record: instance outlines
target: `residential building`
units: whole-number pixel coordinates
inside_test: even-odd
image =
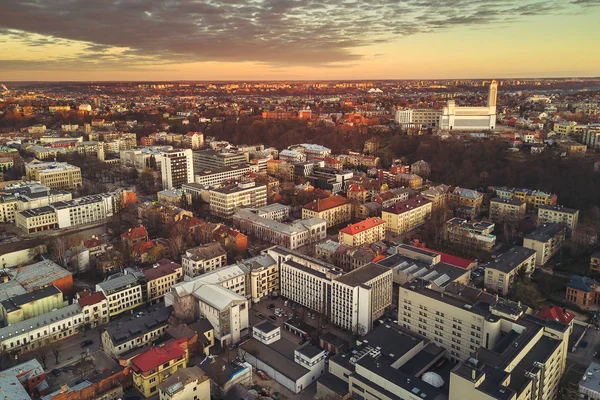
[[[331,321],[335,324],[356,334],[363,335],[372,329],[374,321],[383,315],[385,308],[392,304],[392,270],[383,266],[371,263],[347,273],[331,282]]]
[[[538,208],[538,224],[551,223],[557,223],[565,225],[567,229],[567,232],[571,233],[575,231],[577,227],[579,214],[579,210],[564,207],[557,205],[540,205]]]
[[[129,247],[133,248],[134,246],[148,241],[149,239],[148,233],[146,229],[143,225],[128,229],[128,231],[121,234],[121,241],[126,242]]]
[[[161,259],[151,267],[142,271],[146,278],[147,285],[145,293],[146,293],[146,297],[145,301],[152,304],[162,301],[163,297],[170,289],[173,285],[179,282],[183,279],[183,271],[181,265],[166,259]]]
[[[450,187],[442,184],[443,185],[439,185],[423,190],[420,194],[421,196],[429,200],[433,203],[433,210],[441,209],[447,206],[448,190],[449,192]]]
[[[595,309],[600,303],[600,287],[597,281],[591,278],[576,275],[572,275],[569,282],[567,285],[565,299],[575,304],[584,309]]]
[[[29,400],[33,398],[37,398],[48,389],[48,385],[44,369],[38,360],[34,359],[18,364],[10,368],[0,371],[0,387],[5,398],[10,399]]]
[[[493,79],[489,86],[489,91],[487,105],[479,107],[467,107],[457,106],[454,100],[448,100],[446,105],[442,110],[442,114],[439,120],[439,125],[440,129],[448,131],[458,130],[461,131],[481,131],[494,130],[496,125],[496,111],[497,89],[497,82]]]
[[[382,210],[382,218],[386,224],[386,230],[398,234],[405,233],[426,222],[432,214],[432,202],[421,196],[416,196],[407,200],[393,204],[393,205]]]
[[[43,185],[53,189],[74,189],[82,186],[81,168],[62,162],[42,162],[35,160],[30,163],[26,164],[25,168],[27,177],[30,179],[38,181]]]
[[[306,154],[300,151],[287,149],[283,149],[279,154],[279,160],[284,161],[290,163],[305,162],[306,160]]]
[[[227,218],[232,217],[235,212],[240,208],[244,207],[259,208],[267,205],[267,189],[266,185],[253,182],[242,182],[235,186],[230,186],[212,190],[210,192],[210,212],[214,215]]]
[[[248,152],[233,153],[235,152],[221,152],[213,150],[201,150],[193,152],[193,158],[194,170],[198,173],[203,170],[215,170],[230,166],[232,165],[247,164],[249,160]]]
[[[469,218],[475,218],[479,216],[483,200],[483,194],[470,189],[456,187],[450,189],[447,196],[447,204],[454,212],[456,217]]]
[[[536,230],[524,236],[523,247],[532,249],[536,251],[536,265],[540,266],[545,264],[551,257],[559,251],[565,239],[565,227],[560,224],[554,223],[548,223],[537,226]]]
[[[514,246],[502,253],[485,265],[485,273],[484,284],[486,289],[504,296],[506,295],[518,278],[520,274],[530,275],[534,271],[536,264],[536,251],[529,248]]]
[[[600,129],[587,129],[583,131],[582,138],[582,143],[583,143],[589,148],[593,150],[597,150],[600,149]]]
[[[185,149],[181,150],[172,150],[161,152],[162,161],[161,164],[161,173],[163,189],[169,189],[179,187],[183,184],[194,182],[194,169],[192,151],[191,149]]]
[[[45,259],[39,262],[6,270],[9,278],[8,284],[17,284],[25,290],[20,293],[30,292],[53,285],[57,287],[63,294],[67,295],[71,294],[73,287],[73,280],[72,273],[50,260]],[[2,287],[2,283],[0,283],[0,288]]]
[[[409,109],[397,110],[395,114],[395,121],[403,128],[434,128],[439,126],[440,121],[441,111],[437,109]]]
[[[396,203],[408,200],[409,196],[410,190],[405,188],[399,188],[386,191],[382,192],[378,194],[372,196],[371,200],[380,204],[382,208],[386,208],[391,206]]]
[[[279,290],[279,267],[277,261],[264,251],[263,254],[240,261],[240,262],[249,273],[246,279],[249,283],[249,292],[246,294],[251,296],[253,303],[257,303],[264,299],[268,298],[271,294]]]
[[[259,216],[260,211],[253,209],[241,209],[233,215],[233,226],[242,232],[251,235],[275,245],[280,245],[293,250],[303,246],[324,240],[326,236],[327,223],[324,219],[316,218],[297,220],[291,223],[285,223]]]
[[[84,316],[84,324],[89,328],[94,328],[109,322],[109,318],[110,318],[108,309],[109,307],[108,300],[102,292],[95,292],[79,298],[77,302],[81,308]]]
[[[17,210],[17,199],[15,195],[9,194],[0,194],[0,223],[5,223],[15,221],[15,214]]]
[[[115,359],[120,359],[122,355],[125,357],[134,350],[148,345],[154,342],[161,337],[169,325],[168,321],[172,311],[172,307],[157,307],[142,315],[136,315],[136,317],[131,319],[118,319],[103,327],[101,334],[102,350]]]
[[[423,178],[416,174],[412,173],[400,173],[395,175],[393,181],[399,185],[414,190],[421,189],[423,185]]]
[[[244,163],[242,164],[233,164],[221,167],[222,168],[209,169],[195,170],[195,177],[194,182],[199,185],[205,188],[208,187],[218,187],[229,181],[242,178],[248,175],[252,172],[259,172],[256,166]]]
[[[179,369],[158,386],[160,400],[211,400],[211,391],[210,378],[197,366],[190,367]]]
[[[331,258],[333,265],[345,272],[349,272],[366,265],[379,259],[385,256],[378,254],[378,252],[371,248],[365,245],[361,246],[355,246],[341,245],[336,248]],[[385,249],[382,249],[381,253],[385,253]]]
[[[327,220],[327,227],[330,227],[342,224],[347,222],[351,219],[352,213],[351,204],[346,198],[339,195],[335,195],[324,199],[315,200],[302,208],[302,219],[317,218]]]
[[[586,370],[583,374],[578,384],[578,399],[591,400],[600,400],[600,388],[598,384],[598,380],[600,377],[600,363],[593,361],[588,365]]]
[[[492,233],[495,227],[494,223],[482,221],[476,222],[469,222],[462,218],[452,218],[446,222],[444,237],[446,244],[454,249],[463,251],[468,253],[472,252],[476,253],[481,251],[488,252],[492,250],[496,243],[496,236]]]
[[[306,160],[311,160],[317,158],[327,157],[331,155],[331,149],[328,148],[321,145],[304,143],[299,145],[291,146],[290,147],[291,150],[295,150],[300,152],[306,155]]]
[[[369,192],[368,191],[368,190],[363,187],[356,184],[350,184],[347,190],[346,194],[347,198],[351,201],[354,200],[360,203],[364,203],[367,201]]]
[[[158,203],[165,205],[170,205],[184,207],[183,204],[187,204],[188,206],[192,204],[192,194],[184,189],[183,184],[181,188],[177,188],[162,190],[157,193]]]
[[[517,222],[522,220],[525,218],[526,210],[526,203],[516,199],[497,198],[490,199],[489,219],[494,222],[498,223],[506,221]]]
[[[289,206],[277,203],[274,203],[263,207],[260,207],[255,209],[257,215],[263,218],[267,218],[272,220],[281,221],[288,219],[290,212],[291,207]]]
[[[354,167],[363,167],[372,168],[380,166],[381,162],[380,158],[376,156],[370,155],[365,155],[360,153],[354,152],[349,152],[347,155],[343,154],[338,156],[338,158],[345,166]]]
[[[206,358],[202,361],[198,365],[210,379],[211,383],[211,393],[217,398],[227,398],[226,396],[230,395],[235,399],[243,399],[250,395],[245,388],[251,387],[253,383],[253,370],[251,365],[246,362],[228,362],[219,357]]]
[[[328,263],[333,264],[333,256],[335,252],[341,245],[341,243],[328,239],[320,243],[315,246],[315,257]]]
[[[160,170],[162,163],[162,152],[173,150],[173,146],[152,146],[148,147],[144,147],[136,149],[120,150],[120,161],[122,165],[135,168],[139,171],[142,171],[147,168],[154,170]]]
[[[146,289],[146,278],[144,274],[127,267],[123,272],[112,275],[102,282],[96,285],[96,291],[101,291],[107,297],[109,304],[109,316],[112,318],[124,312],[137,307],[144,303],[144,298],[142,291]]]
[[[185,255],[182,255],[182,262],[183,272],[185,276],[192,278],[220,268],[227,265],[227,253],[220,243],[209,243],[190,249],[186,250]]]
[[[542,191],[530,190],[532,189],[517,188],[495,187],[494,190],[498,197],[506,199],[516,199],[526,203],[528,209],[537,208],[541,205],[556,205],[558,198],[557,194],[547,193]]]
[[[200,149],[204,144],[204,136],[202,132],[189,132],[184,136],[183,137],[183,143],[185,147],[194,150]]]
[[[150,397],[158,393],[158,385],[167,379],[179,370],[186,367],[189,359],[186,339],[185,338],[153,347],[138,355],[131,360],[131,372],[134,387],[146,397]]]
[[[359,246],[364,244],[368,244],[385,239],[386,228],[386,224],[384,220],[378,217],[372,217],[351,225],[338,231],[338,239],[340,243],[352,246]]]
[[[300,346],[281,337],[280,328],[268,322],[264,322],[253,327],[252,338],[240,345],[239,353],[244,355],[244,359],[253,367],[262,371],[294,394],[299,393],[313,383],[326,371],[325,351],[314,346],[308,342]]]
[[[15,223],[16,227],[28,233],[39,232],[49,230],[59,229],[56,210],[50,206],[45,206],[43,207],[21,211],[16,214]]]

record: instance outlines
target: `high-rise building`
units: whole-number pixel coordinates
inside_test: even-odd
[[[161,153],[162,160],[161,165],[161,172],[163,188],[168,189],[181,186],[183,184],[194,182],[194,177],[193,154],[191,149],[184,149],[180,150],[170,150]]]

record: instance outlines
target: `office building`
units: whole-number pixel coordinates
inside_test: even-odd
[[[526,203],[516,199],[496,198],[490,199],[489,219],[497,224],[505,221],[516,222],[523,220],[525,218],[526,210]]]
[[[182,150],[172,150],[161,152],[162,161],[160,166],[161,170],[162,183],[163,189],[169,189],[179,187],[183,184],[194,182],[194,168],[191,149],[186,149]]]
[[[160,171],[162,163],[162,152],[173,150],[173,146],[150,146],[148,147],[143,147],[136,149],[120,150],[120,161],[123,166],[132,167],[140,171],[142,171],[147,168]]]
[[[210,243],[186,250],[185,255],[182,255],[182,262],[183,272],[185,276],[192,278],[217,269],[227,265],[227,253],[219,243]]]
[[[213,169],[205,169],[195,172],[195,177],[194,182],[203,187],[217,187],[221,186],[228,181],[242,178],[248,175],[252,172],[258,172],[258,168],[256,166],[249,164],[232,164],[224,167]]]
[[[59,229],[65,228],[93,223],[104,220],[111,217],[119,210],[123,200],[123,192],[110,192],[87,196],[70,200],[55,202],[51,206],[56,212],[57,220]]]
[[[395,114],[395,119],[401,128],[416,128],[420,129],[425,128],[434,128],[439,126],[440,121],[441,111],[437,109],[404,109],[402,110],[397,110]]]
[[[440,129],[448,131],[458,130],[461,131],[483,131],[495,129],[496,121],[497,82],[492,80],[489,86],[488,100],[486,106],[480,107],[467,107],[457,106],[454,100],[448,100],[446,105],[442,110],[442,114],[439,119],[439,125]]]
[[[534,231],[524,236],[523,247],[529,248],[536,251],[536,265],[540,266],[545,265],[550,258],[559,251],[565,239],[565,228],[563,225],[555,223],[547,223],[538,226]]]
[[[25,210],[17,213],[16,216],[15,223],[16,227],[28,233],[38,232],[50,230],[58,229],[58,222],[56,210],[51,205],[38,208]]]
[[[420,196],[416,196],[407,200],[393,204],[393,205],[382,210],[382,218],[386,224],[386,231],[398,234],[405,233],[426,222],[432,214],[432,202]]]
[[[508,293],[514,283],[521,274],[529,275],[534,271],[535,267],[536,251],[528,248],[515,246],[502,253],[490,262],[486,263],[485,267],[484,284],[486,289],[504,296]]]
[[[446,222],[444,240],[446,244],[454,249],[470,253],[476,253],[481,251],[488,252],[492,250],[496,243],[496,236],[492,233],[495,227],[494,223],[482,221],[476,222],[469,222],[462,218],[452,218]]]
[[[248,207],[255,208],[262,207],[267,205],[267,189],[266,185],[253,182],[243,182],[233,186],[229,186],[217,189],[210,190],[210,212],[214,215],[226,218],[232,217],[239,208]]]
[[[265,252],[263,254],[240,261],[249,272],[247,279],[249,282],[250,291],[246,294],[251,296],[253,303],[257,303],[264,299],[267,299],[270,295],[279,290],[279,266],[275,259]]]
[[[302,219],[317,218],[327,220],[327,227],[331,227],[349,222],[352,216],[352,209],[351,204],[347,198],[337,195],[336,195],[323,199],[315,200],[302,208]]]
[[[474,190],[457,187],[449,189],[447,196],[446,203],[454,212],[455,216],[463,218],[475,218],[479,216],[483,200],[483,194],[480,193]]]
[[[204,170],[215,170],[230,166],[232,165],[247,164],[249,160],[248,152],[242,152],[238,153],[232,152],[221,152],[214,150],[201,150],[193,152],[193,158],[194,170],[198,173]]]
[[[375,242],[385,239],[386,228],[386,224],[383,219],[376,217],[372,217],[351,225],[339,230],[338,237],[339,242],[351,246],[358,246]]]
[[[538,224],[551,223],[557,223],[565,225],[567,229],[567,232],[571,233],[575,231],[577,227],[579,214],[579,210],[564,207],[556,205],[540,205],[538,208]]]
[[[35,160],[25,165],[27,178],[38,181],[43,185],[51,189],[74,189],[82,186],[81,168],[62,162],[42,162]]]

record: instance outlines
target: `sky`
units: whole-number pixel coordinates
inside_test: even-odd
[[[600,76],[600,0],[210,0],[1,0],[0,5],[0,82],[14,81],[199,80],[282,80],[478,78]]]

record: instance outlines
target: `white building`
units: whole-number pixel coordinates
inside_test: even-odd
[[[181,186],[182,184],[194,182],[194,175],[193,154],[191,149],[184,149],[182,150],[172,150],[161,153],[162,160],[161,165],[161,170],[162,184],[164,189],[168,189]]]
[[[223,217],[231,217],[239,208],[246,207],[250,207],[254,208],[267,206],[267,189],[266,185],[253,182],[244,182],[234,186],[228,186],[210,191],[210,210],[211,214]]]
[[[235,164],[233,165],[229,165],[221,168],[213,169],[206,169],[196,172],[195,179],[195,183],[204,187],[212,186],[214,187],[221,186],[226,181],[242,177],[252,172],[258,172],[258,168],[256,165],[244,164]]]
[[[118,202],[122,201],[121,192],[110,192],[78,198],[71,200],[55,202],[51,205],[56,211],[59,229],[92,223],[112,217],[117,207]]]
[[[141,281],[145,280],[143,273],[127,268],[124,272],[109,276],[106,280],[96,285],[96,291],[102,291],[109,302],[109,315],[112,317],[143,304],[144,300],[142,294],[142,288]]]
[[[497,82],[493,79],[489,87],[489,92],[487,106],[481,107],[461,107],[456,105],[454,100],[448,100],[447,106],[443,108],[439,124],[441,129],[449,131],[456,130],[460,131],[465,130],[476,131],[491,130],[495,129],[496,123]]]
[[[225,266],[227,263],[227,253],[219,243],[210,243],[186,250],[186,252],[182,257],[182,262],[183,272],[186,277],[192,278]]]

